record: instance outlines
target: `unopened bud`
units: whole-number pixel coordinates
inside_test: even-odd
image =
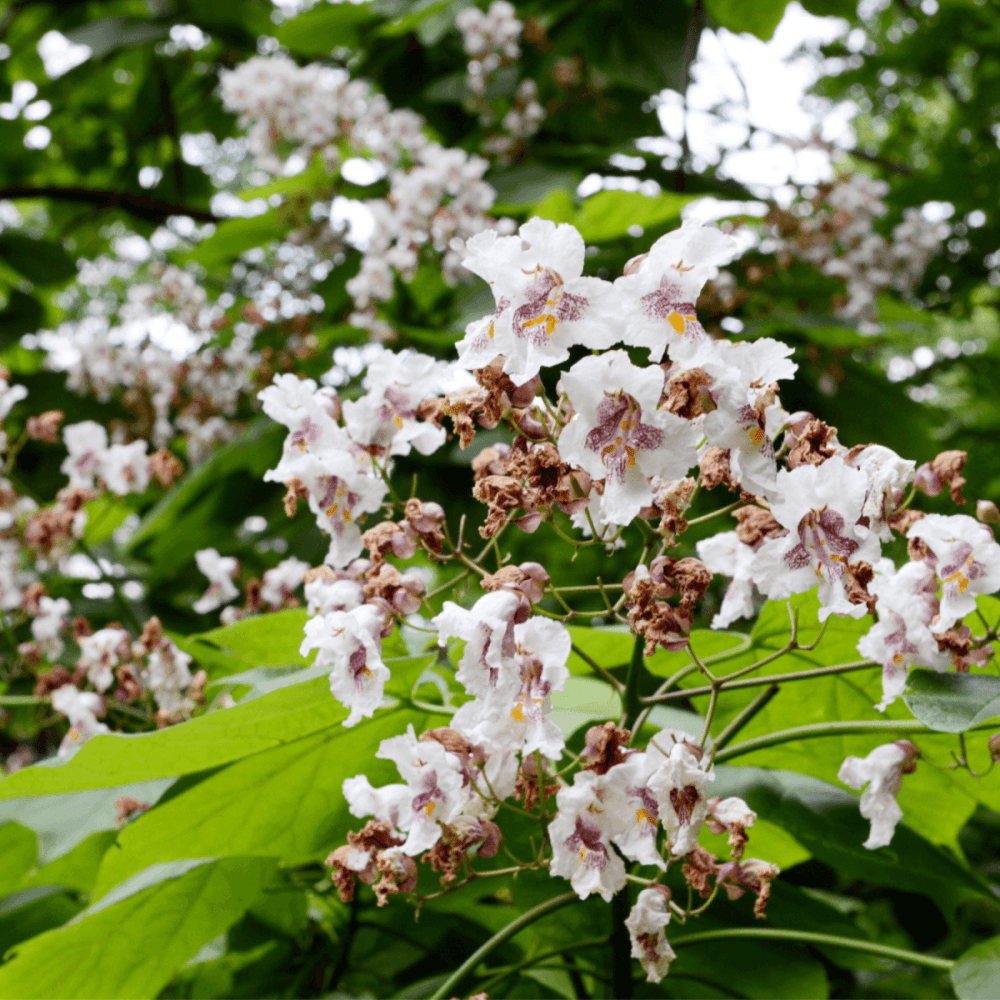
[[[905,757],[900,766],[900,770],[902,774],[909,774],[914,772],[917,762],[921,755],[919,750],[911,741],[903,739],[894,741],[895,745],[905,753]]]
[[[29,438],[50,443],[57,443],[59,428],[64,417],[64,413],[59,410],[52,410],[37,416],[33,416],[28,419],[26,426],[26,433]]]
[[[993,501],[977,500],[976,516],[979,521],[988,524],[1000,525],[1000,510]]]
[[[1000,761],[1000,733],[997,733],[990,737],[988,744],[989,751],[992,761]]]

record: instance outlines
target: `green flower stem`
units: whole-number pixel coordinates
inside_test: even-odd
[[[721,683],[721,690],[726,691],[781,683],[791,681],[810,679],[821,676],[838,674],[880,666],[873,660],[864,660],[849,663],[782,674],[731,681],[724,677],[719,679]],[[651,704],[681,698],[688,698],[712,693],[712,685],[706,685],[698,688],[683,688],[652,695],[642,699],[643,704]]]
[[[770,701],[779,692],[778,684],[771,684],[736,716],[731,721],[719,734],[713,742],[714,752],[716,753],[729,743],[737,733],[745,727]]]
[[[729,513],[745,503],[742,499],[734,502],[709,514],[703,515],[687,522],[688,527],[706,522]]]
[[[436,989],[430,1000],[442,1000],[452,994],[456,986],[482,961],[495,949],[537,920],[578,899],[576,893],[569,892],[545,901],[525,913],[494,935],[482,945]]]
[[[916,720],[878,720],[816,723],[774,732],[742,742],[721,750],[715,755],[715,762],[720,763],[733,758],[783,743],[806,739],[832,736],[889,734],[900,736],[912,733],[941,733]],[[972,728],[968,732],[991,730],[996,730],[996,723],[986,723]]]
[[[686,945],[736,938],[748,938],[778,940],[851,949],[865,952],[897,961],[949,972],[956,962],[951,960],[901,949],[865,940],[814,932],[767,928],[731,928],[694,933],[672,940],[671,945],[675,950]]]
[[[496,968],[487,969],[483,975],[491,977],[488,983],[480,984],[481,991],[485,991],[488,986],[510,976],[515,974],[523,969],[531,967],[549,959],[574,951],[609,946],[607,937],[588,939],[545,951],[518,963]],[[580,969],[582,975],[592,975],[588,970]]]
[[[603,679],[607,681],[615,690],[621,693],[623,689],[621,682],[574,643],[571,646],[573,652],[581,659],[596,673]]]
[[[32,695],[0,695],[0,706],[8,705],[12,706],[23,705],[35,705],[45,703],[50,699],[39,698]]]

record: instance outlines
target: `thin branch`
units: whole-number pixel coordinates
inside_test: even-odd
[[[146,196],[105,189],[51,185],[47,186],[13,186],[0,188],[0,199],[7,200],[46,198],[62,201],[73,201],[105,208],[117,208],[150,222],[162,222],[171,216],[187,216],[198,222],[218,222],[222,220],[211,212],[180,204],[175,204]]]

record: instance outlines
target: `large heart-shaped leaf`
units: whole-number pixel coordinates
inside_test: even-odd
[[[912,669],[909,675],[903,699],[916,718],[935,730],[950,733],[961,733],[987,720],[1000,715],[1000,676],[954,673],[939,673],[926,669]]]

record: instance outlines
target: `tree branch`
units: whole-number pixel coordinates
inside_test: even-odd
[[[140,218],[153,222],[162,222],[171,216],[187,216],[198,222],[220,222],[219,218],[209,211],[163,201],[143,195],[132,194],[111,190],[66,186],[12,186],[0,188],[0,199],[14,200],[23,199],[46,198],[63,201],[74,201],[107,208],[118,208]]]

